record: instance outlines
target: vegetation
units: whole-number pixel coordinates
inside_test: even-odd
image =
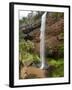
[[[19,54],[20,52],[19,56],[20,54],[19,59],[21,63],[24,63],[26,61],[36,61],[40,60],[39,56],[35,53],[34,54],[34,50],[35,46],[34,48],[34,43],[32,43],[29,39],[28,41],[22,40],[21,40],[19,44]]]
[[[62,13],[54,12],[56,13],[52,13],[52,17],[56,19],[54,20],[57,20],[65,15]]]
[[[19,58],[21,59],[19,59],[22,64],[24,64],[24,62],[30,62],[31,61],[40,62],[40,58],[38,54],[34,53],[34,47],[35,49],[34,44],[33,42],[32,44],[32,42],[28,40],[29,41],[21,40],[19,46],[19,51],[20,55],[19,53],[20,57]],[[46,57],[47,59],[46,60],[48,61],[48,65],[53,67],[53,70],[52,68],[48,75],[48,77],[63,77],[64,75],[64,62],[63,58],[56,59],[52,58]],[[63,52],[63,46],[64,45],[60,46],[59,47],[60,52],[64,53]],[[28,76],[28,78],[29,78],[29,77]]]
[[[34,14],[33,16],[33,13],[33,12],[29,13],[32,14],[32,15],[30,15],[27,17],[23,17],[23,18],[19,20],[19,24],[21,25],[22,24],[26,24],[24,25],[28,24],[32,24],[38,20],[40,20],[42,15],[44,12],[37,11],[35,16]]]
[[[64,75],[64,62],[63,58],[59,58],[58,60],[52,59],[54,58],[50,58],[48,59],[48,63],[51,67],[52,65],[52,67],[51,71],[50,71],[48,76],[51,77],[63,77]]]
[[[48,77],[63,77],[64,75],[64,44],[62,40],[62,43],[61,43],[55,48],[58,52],[58,56],[54,55],[56,56],[52,55],[55,54],[51,49],[52,48],[47,47],[49,48],[46,48],[46,58],[47,62],[50,67],[50,70],[48,72]],[[35,43],[33,41],[29,40],[25,40],[24,38],[25,34],[20,30],[19,31],[19,56],[20,68],[23,64],[24,65],[25,62],[35,62],[40,64],[40,57],[39,53],[35,52],[36,48],[35,50]],[[19,19],[19,23],[20,25],[25,24],[23,25],[31,24],[35,22],[37,21],[35,20],[40,20],[42,15],[44,12],[37,12],[37,14],[30,19],[27,17],[23,17],[20,21]],[[64,14],[62,13],[54,12],[56,13],[52,13],[52,17],[56,19],[54,20],[58,20],[61,16],[62,18]],[[64,40],[63,36],[64,38],[64,34],[65,33],[61,32],[58,37],[60,38],[61,36],[61,40],[63,38]],[[37,76],[34,76],[30,75],[30,76],[27,77],[29,78],[33,78]]]

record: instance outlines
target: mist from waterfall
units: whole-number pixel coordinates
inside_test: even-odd
[[[46,20],[46,16],[47,12],[45,12],[42,16],[41,20],[41,24],[40,35],[40,55],[41,63],[41,67],[39,68],[44,69],[46,67],[45,62],[45,28]]]

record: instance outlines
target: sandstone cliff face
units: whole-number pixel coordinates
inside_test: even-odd
[[[63,56],[63,53],[60,52],[60,50],[63,46],[64,42],[64,20],[63,16],[58,18],[58,19],[55,20],[54,17],[48,16],[47,15],[46,24],[45,37],[45,42],[46,54],[51,55],[52,53],[52,56],[57,56],[55,57],[59,56],[59,57]],[[39,46],[40,42],[40,26],[38,29],[37,27],[34,31],[30,32],[30,36],[34,37],[33,38],[32,40],[35,44],[35,50],[38,54],[39,52],[40,48],[39,50],[40,46],[39,48],[40,44]]]

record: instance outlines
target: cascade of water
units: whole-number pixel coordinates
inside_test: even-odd
[[[45,59],[45,41],[44,43],[45,39],[45,28],[46,16],[47,12],[46,12],[42,15],[41,22],[41,27],[40,32],[41,30],[40,35],[40,55],[41,63],[41,67],[39,68],[44,69],[48,67],[46,65],[45,62],[46,64]]]

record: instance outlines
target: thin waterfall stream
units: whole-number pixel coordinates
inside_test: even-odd
[[[45,55],[45,28],[46,20],[46,16],[47,12],[45,12],[42,16],[41,20],[41,24],[40,35],[40,55],[41,63],[41,67],[39,68],[44,69],[48,68],[47,64],[46,66]]]

